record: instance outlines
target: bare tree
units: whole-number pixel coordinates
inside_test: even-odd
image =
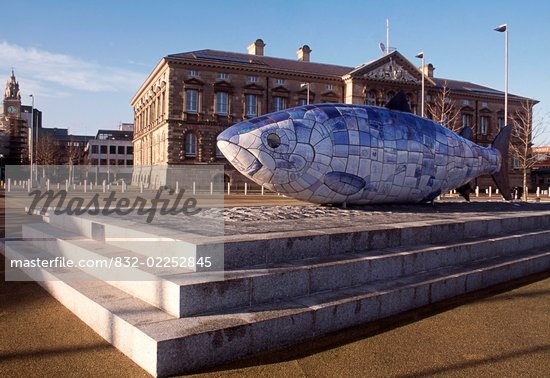
[[[538,116],[534,117],[533,112],[534,101],[530,100],[521,103],[521,106],[512,117],[513,130],[512,135],[511,150],[516,161],[523,174],[523,200],[527,201],[527,178],[529,171],[536,163],[540,156],[532,153],[533,140],[538,139],[540,143],[546,144],[545,140],[541,141],[540,139],[545,132],[544,128],[545,124],[545,116]]]
[[[81,148],[75,138],[71,136],[68,143],[67,150],[67,154],[68,164],[71,165],[80,165],[84,156],[84,152],[82,148]]]
[[[52,165],[58,163],[59,149],[57,142],[50,136],[46,135],[40,138],[39,138],[36,144],[36,161],[38,165]]]
[[[427,103],[427,109],[429,114],[431,114],[433,121],[434,121],[446,127],[454,132],[459,132],[461,128],[460,119],[460,111],[451,97],[451,92],[445,80],[442,90],[433,96],[432,101]]]

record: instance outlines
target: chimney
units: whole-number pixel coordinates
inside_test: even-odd
[[[297,51],[298,61],[309,62],[310,60],[310,54],[312,50],[311,49],[308,45],[304,45],[304,46],[299,48]]]
[[[248,54],[260,56],[264,56],[264,49],[265,45],[266,45],[262,39],[258,39],[252,43],[247,47],[248,51]]]
[[[433,72],[435,69],[434,67],[431,63],[423,66],[422,65],[422,70],[424,73],[424,75],[430,78],[433,78]]]

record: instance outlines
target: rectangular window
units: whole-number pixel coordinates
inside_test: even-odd
[[[298,102],[299,107],[300,106],[307,105],[307,99],[305,98],[300,98]]]
[[[484,108],[488,108],[488,103],[486,102],[481,102],[481,107]]]
[[[250,95],[246,95],[246,116],[249,117],[253,117],[257,116],[257,97],[256,95],[252,95],[248,94]]]
[[[102,154],[106,154],[107,152],[107,146],[105,145],[101,145],[100,148],[100,153]]]
[[[116,154],[116,146],[112,145],[113,146],[109,146],[109,154]]]
[[[512,156],[512,165],[513,169],[519,169],[520,167],[520,162],[518,158],[516,157],[518,156]]]
[[[100,159],[100,165],[103,165],[101,166],[107,165],[107,159]]]
[[[462,114],[462,126],[465,127],[469,127],[470,122],[469,121],[469,117],[471,117],[467,114]]]
[[[480,121],[480,133],[483,135],[487,135],[488,131],[488,126],[489,120],[487,116],[481,116]]]
[[[124,154],[124,146],[118,146],[117,153],[120,155]]]
[[[96,154],[98,153],[98,146],[96,145],[92,145],[91,148],[91,153]]]
[[[186,111],[189,112],[197,112],[198,106],[198,91],[196,90],[187,90],[185,91],[186,99]]]
[[[276,85],[284,85],[285,83],[285,79],[276,79]]]
[[[333,85],[331,84],[327,84],[325,87],[326,90],[333,90]]]
[[[126,160],[126,165],[128,166],[132,166],[133,164],[133,160]]]
[[[504,123],[504,119],[503,117],[499,117],[498,120],[498,129],[500,130],[505,126]]]
[[[226,115],[228,112],[228,93],[226,92],[217,92],[216,95],[216,100],[215,113],[217,114]]]
[[[274,111],[280,111],[286,108],[286,102],[284,97],[276,96],[274,98]]]
[[[247,79],[248,82],[255,83],[258,81],[258,77],[256,76],[248,76]]]
[[[229,79],[229,74],[225,73],[218,73],[218,79],[225,80]]]
[[[470,104],[469,100],[463,100],[463,106],[468,106]]]
[[[197,77],[199,76],[199,72],[195,70],[189,70],[189,76],[193,77]]]
[[[133,155],[133,146],[128,146],[126,150],[128,155]]]

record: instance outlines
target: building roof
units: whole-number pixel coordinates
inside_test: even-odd
[[[500,97],[504,96],[504,92],[499,90],[473,83],[470,82],[454,80],[442,78],[433,78],[434,82],[436,83],[435,87],[440,88],[447,87],[450,91],[454,91],[458,92],[467,93],[484,96],[491,95]],[[509,93],[509,97],[520,100],[524,100],[527,98]],[[532,100],[535,104],[539,102],[536,100]]]
[[[298,73],[314,75],[322,75],[340,77],[350,72],[354,67],[349,67],[336,65],[302,61],[272,57],[222,51],[206,49],[195,51],[168,55],[166,59],[177,59],[194,60],[198,62],[210,63],[214,62],[224,64],[232,63],[240,65],[245,64],[251,67],[294,72]]]
[[[133,131],[120,130],[100,129],[99,129],[96,135],[95,139],[98,140],[127,140],[131,141],[133,138]]]

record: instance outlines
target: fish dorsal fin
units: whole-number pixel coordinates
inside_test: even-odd
[[[387,108],[391,110],[393,110],[411,113],[411,110],[409,105],[405,94],[403,90],[400,90],[393,98],[389,100],[385,106]]]
[[[464,139],[471,140],[473,136],[473,131],[468,126],[464,126],[462,130],[460,131],[458,135],[464,138]]]

